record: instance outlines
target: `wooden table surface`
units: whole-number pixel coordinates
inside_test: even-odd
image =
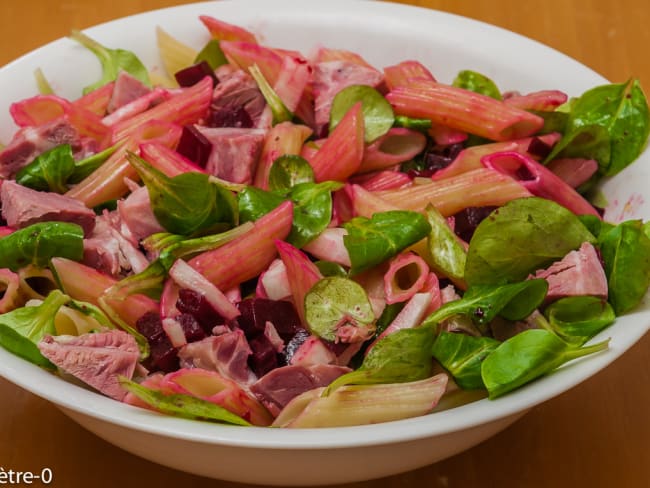
[[[343,486],[353,488],[438,487],[529,488],[588,487],[637,488],[650,487],[650,337],[649,333],[626,354],[607,369],[574,389],[536,408],[509,428],[479,446],[434,465],[396,476]],[[623,81],[631,76],[640,78],[644,87],[650,87],[650,64],[647,57],[650,44],[650,3],[646,0],[412,0],[400,2],[456,13],[498,25],[540,41],[578,60],[613,81]],[[135,457],[110,445],[76,425],[51,404],[0,379],[0,468],[36,472],[48,466],[54,473],[53,487],[142,487],[181,486],[235,488],[242,485],[206,479],[162,467]],[[146,10],[191,2],[168,0],[0,0],[0,66],[42,44],[68,34],[72,28],[85,28],[101,22]]]

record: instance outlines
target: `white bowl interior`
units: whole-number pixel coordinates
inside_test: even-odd
[[[483,400],[424,417],[370,426],[298,431],[224,426],[165,417],[110,400],[57,378],[0,349],[0,375],[61,407],[65,412],[86,427],[119,446],[160,463],[204,475],[239,481],[274,484],[321,484],[373,478],[419,467],[464,450],[502,429],[532,407],[567,390],[607,366],[645,334],[650,326],[650,310],[646,301],[638,310],[625,316],[593,340],[611,337],[610,350],[572,363],[558,371],[496,401]],[[151,69],[161,65],[154,36],[157,24],[185,43],[200,48],[209,38],[197,16],[204,13],[249,28],[270,45],[308,52],[319,44],[358,52],[379,68],[406,59],[416,59],[427,65],[439,80],[449,83],[460,69],[472,69],[490,76],[501,89],[527,91],[556,88],[575,96],[606,80],[583,65],[543,45],[501,29],[450,14],[387,3],[343,0],[309,3],[298,0],[211,2],[182,6],[129,17],[89,29],[85,32],[108,46],[134,50]],[[83,87],[99,78],[100,69],[93,55],[69,39],[60,39],[19,59],[0,69],[0,141],[7,143],[15,129],[7,111],[12,102],[37,94],[32,72],[40,67],[59,95],[76,99]],[[638,162],[602,187],[609,204],[606,218],[617,221],[632,218],[648,218],[650,211],[647,189],[649,154],[645,153]],[[228,452],[246,454],[247,461],[200,464],[190,459]],[[308,461],[300,472],[283,462],[297,455]],[[370,449],[383,453],[381,462],[363,462]],[[387,455],[391,448],[401,447],[419,455]],[[329,462],[322,462],[327,455],[341,468],[333,471]],[[271,455],[278,455],[276,464],[261,461]],[[258,461],[263,469],[244,469]],[[187,455],[178,456],[180,446]]]

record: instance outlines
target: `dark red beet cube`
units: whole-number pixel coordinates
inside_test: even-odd
[[[218,82],[218,80],[211,67],[205,60],[200,63],[190,66],[175,73],[175,79],[181,87],[189,87],[194,85],[201,81],[204,77],[208,76],[212,79],[214,87]]]
[[[249,114],[242,106],[238,107],[213,107],[210,111],[205,123],[208,127],[219,128],[229,127],[232,128],[252,128],[254,124],[252,119]]]
[[[213,328],[217,325],[225,324],[225,320],[208,302],[202,295],[192,290],[186,289],[179,289],[179,297],[176,304],[177,309],[184,314],[191,314],[201,326],[208,336],[210,335]]]
[[[279,364],[276,350],[266,336],[262,335],[259,335],[248,342],[253,354],[248,358],[249,365],[254,373],[259,377],[261,377],[265,374],[273,369],[277,368]]]
[[[272,323],[280,336],[285,342],[292,338],[302,326],[296,311],[292,303],[282,300],[275,300],[260,298],[250,298],[241,301],[238,305],[241,315],[235,319],[236,323],[235,325],[242,329],[249,340],[258,335],[263,334],[267,320]]]
[[[184,313],[175,318],[177,319],[183,330],[186,339],[188,343],[197,341],[206,338],[206,333],[199,323],[191,314]]]
[[[197,129],[192,125],[186,125],[183,128],[179,142],[176,149],[177,152],[201,167],[205,167],[212,150],[212,143]]]

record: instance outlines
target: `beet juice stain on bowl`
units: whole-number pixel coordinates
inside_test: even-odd
[[[117,208],[99,211],[93,226],[39,221],[37,204],[29,217],[9,211],[10,225],[38,232],[47,245],[32,253],[35,266],[26,269],[15,252],[5,252],[7,291],[23,277],[41,273],[62,290],[39,289],[29,313],[38,325],[27,338],[9,310],[2,316],[21,346],[12,350],[43,368],[0,349],[2,376],[53,402],[85,427],[126,450],[168,466],[216,478],[279,485],[347,482],[384,476],[426,465],[465,449],[506,427],[535,405],[562,392],[604,368],[648,330],[648,310],[644,304],[627,314],[645,290],[609,290],[610,307],[598,285],[573,301],[548,301],[560,264],[589,255],[597,244],[606,266],[590,283],[600,285],[620,269],[606,268],[621,233],[643,242],[643,233],[635,223],[612,227],[600,223],[597,212],[555,174],[583,175],[589,165],[577,164],[580,147],[572,146],[572,157],[554,157],[578,136],[568,115],[564,133],[535,134],[541,120],[521,107],[550,112],[573,95],[573,119],[593,116],[582,94],[599,85],[638,94],[636,85],[611,85],[582,66],[542,46],[509,33],[468,20],[431,11],[386,4],[345,2],[350,22],[340,20],[336,5],[314,6],[310,15],[301,14],[295,1],[267,5],[261,2],[224,2],[179,7],[132,17],[87,30],[86,35],[109,48],[134,49],[143,66],[161,66],[155,39],[157,25],[168,31],[166,54],[182,41],[193,55],[173,70],[184,89],[152,88],[133,58],[113,86],[136,86],[140,94],[107,116],[100,112],[115,88],[94,85],[100,75],[94,58],[82,56],[78,46],[64,39],[4,68],[0,76],[27,80],[38,66],[61,88],[60,97],[35,97],[37,86],[9,83],[3,107],[24,99],[11,110],[16,123],[44,127],[38,107],[55,105],[81,134],[29,155],[46,152],[2,187],[8,203],[13,190],[51,194],[59,216],[77,214],[117,197]],[[122,395],[119,384],[129,387],[128,401],[169,414],[164,416],[106,398],[52,376],[50,359],[73,372],[73,366],[59,361],[60,352],[92,347],[103,363],[124,366],[117,374],[85,380],[111,397]],[[479,102],[511,122],[487,130],[461,118],[445,128],[426,107],[441,94]],[[555,255],[556,268],[527,256],[487,274],[483,263],[493,259],[481,240],[494,238],[501,256],[506,242],[535,250],[559,236],[557,229],[571,242]],[[444,182],[461,182],[468,171],[513,201],[457,202]],[[608,201],[626,201],[630,194],[645,195],[643,166],[628,166],[600,188]],[[197,29],[200,15],[209,32],[234,35],[219,45],[238,65],[258,65],[247,72],[222,63],[207,78],[205,63],[221,61],[207,30]],[[51,64],[50,52],[76,52],[81,79]],[[528,357],[529,369],[511,372],[512,351],[532,345],[543,355]],[[288,90],[317,76],[312,94],[320,110],[309,117],[301,92]],[[467,34],[467,45],[423,52],[417,46],[442,44],[458,28]],[[529,380],[579,356],[606,347],[610,347],[511,392]],[[21,230],[11,233],[4,249],[33,250]],[[97,189],[91,182],[111,181],[113,163],[126,160],[118,181]],[[145,123],[134,144],[106,144],[106,124],[115,143],[135,132]],[[590,320],[587,329],[576,330],[567,318],[577,311]],[[295,55],[322,45],[316,67]],[[605,174],[619,170],[621,161],[601,160],[597,170]],[[638,198],[629,218],[648,218],[643,200]],[[512,227],[508,215],[526,215],[531,228]],[[40,319],[54,309],[65,311],[68,322]],[[116,256],[97,243],[115,239],[122,254]],[[335,84],[341,71],[356,82],[346,90]],[[152,31],[150,46],[125,33]],[[495,58],[493,46],[513,46],[509,56]],[[0,129],[9,142],[16,128],[6,119]],[[276,429],[258,427],[270,424],[328,428]],[[549,270],[538,279],[519,281],[543,267]],[[553,174],[537,162],[554,158]],[[448,252],[440,254],[431,242],[446,242]],[[278,83],[279,73],[292,73],[289,84]],[[554,70],[570,75],[558,86]],[[444,368],[434,371],[429,350]],[[533,228],[547,218],[546,234]],[[144,182],[123,185],[123,175]],[[235,424],[214,424],[173,415]],[[69,209],[81,200],[85,205],[76,213]],[[540,61],[555,68],[540,73]],[[436,84],[426,66],[436,66]],[[79,99],[84,86],[95,87]]]

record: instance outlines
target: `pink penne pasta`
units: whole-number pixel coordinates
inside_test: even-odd
[[[309,161],[314,170],[316,181],[334,180],[342,181],[358,171],[362,161],[364,152],[364,121],[360,101],[350,109],[317,152]]]
[[[124,179],[138,180],[138,174],[126,159],[126,152],[131,151],[136,152],[142,140],[157,141],[172,147],[177,143],[181,133],[181,128],[176,125],[152,120],[141,126],[132,134],[125,141],[97,170],[67,192],[66,195],[79,200],[89,207],[93,207],[107,201],[121,197],[129,191]]]
[[[508,105],[493,98],[463,89],[431,81],[414,80],[407,86],[398,86],[386,96],[397,114],[418,118],[426,118],[435,123],[497,141],[502,141],[529,136],[541,129],[544,122],[542,118],[520,109]]]
[[[481,158],[486,155],[498,152],[513,151],[521,153],[537,159],[540,157],[531,152],[531,145],[537,140],[551,148],[560,138],[560,133],[551,133],[540,136],[529,137],[511,141],[486,144],[473,146],[463,149],[449,166],[438,171],[432,176],[432,180],[439,180],[460,174],[464,172],[483,167],[481,163]]]
[[[316,52],[315,61],[317,63],[335,61],[345,61],[369,68],[374,69],[374,67],[365,61],[362,56],[354,52],[340,49],[336,49],[320,46]]]
[[[398,63],[400,64],[389,66],[384,68],[385,81],[389,91],[398,86],[405,86],[409,84],[411,80],[422,80],[437,81],[431,73],[424,65],[417,61],[413,60],[409,60]]]
[[[10,107],[10,113],[16,125],[23,127],[40,125],[62,117],[66,118],[70,123],[81,135],[89,137],[101,143],[104,142],[109,133],[109,129],[95,113],[75,105],[60,97],[53,95],[39,95],[14,103]]]
[[[302,249],[318,259],[335,263],[348,267],[352,266],[351,265],[350,257],[344,243],[344,236],[348,233],[343,227],[331,227],[326,229],[314,239],[305,245]]]
[[[427,280],[429,273],[429,268],[426,262],[419,256],[412,252],[403,252],[391,259],[388,270],[384,276],[384,287],[386,302],[388,304],[403,302],[408,300],[415,294],[421,290]]]
[[[100,299],[104,299],[121,319],[130,326],[135,327],[137,320],[147,312],[158,312],[158,303],[145,295],[137,294],[129,295],[118,299],[105,296],[105,292],[118,281],[101,273],[95,269],[65,258],[52,258],[51,264],[64,292],[75,299],[100,306]]]
[[[312,132],[308,127],[290,122],[283,122],[272,127],[267,133],[257,166],[254,181],[254,185],[259,188],[268,189],[268,181],[270,169],[274,161],[279,157],[283,155],[299,155],[305,142]]]
[[[303,324],[306,324],[304,304],[305,297],[313,285],[323,277],[316,265],[301,251],[290,244],[281,240],[275,240],[275,245],[281,260],[285,266],[294,303],[297,312]]]
[[[103,117],[107,112],[107,108],[111,99],[115,82],[110,82],[97,89],[92,91],[72,102],[72,104],[78,107],[92,112],[101,117]]]
[[[182,368],[156,380],[157,387],[143,382],[144,386],[160,390],[163,394],[182,394],[194,396],[218,405],[233,413],[258,426],[268,426],[273,419],[266,409],[255,399],[250,395],[236,382],[223,376],[219,372],[198,368]],[[126,403],[131,403],[132,396],[127,398]],[[133,402],[137,405],[141,403]]]
[[[20,280],[18,274],[6,268],[2,268],[0,271],[0,313],[3,314],[21,306],[24,304],[24,299],[20,291]]]
[[[551,161],[545,166],[571,187],[576,188],[585,183],[598,171],[598,163],[595,159],[573,158],[558,158]]]
[[[114,143],[121,140],[131,134],[140,127],[152,121],[174,123],[181,126],[195,122],[206,114],[212,95],[212,80],[206,76],[203,80],[191,87],[182,90],[174,96],[150,109],[135,116],[117,123],[112,128],[112,142]]]
[[[405,187],[410,185],[412,182],[411,178],[405,173],[398,171],[385,170],[373,173],[367,173],[351,179],[351,182],[361,185],[364,188],[369,191],[385,190]]]
[[[198,17],[208,30],[212,38],[221,41],[241,41],[251,43],[257,43],[257,40],[254,34],[243,28],[223,21],[207,15],[202,15]]]
[[[600,217],[600,215],[593,206],[571,187],[546,167],[530,158],[516,152],[503,152],[485,156],[482,160],[482,164],[486,167],[510,176],[518,180],[521,185],[530,191],[534,195],[552,200],[556,202],[578,215],[592,215]]]
[[[198,172],[205,173],[205,170],[166,145],[156,140],[151,142],[144,142],[139,145],[140,156],[157,169],[170,177],[187,172]]]
[[[403,189],[373,192],[380,200],[402,209],[422,212],[428,204],[434,205],[443,216],[450,216],[467,207],[500,206],[515,198],[531,196],[531,192],[521,184],[510,176],[497,171],[484,168],[479,168],[444,180],[416,185]]]
[[[423,151],[427,143],[426,138],[422,133],[410,129],[400,128],[391,128],[386,134],[380,137],[365,147],[362,161],[358,172],[365,172],[388,168],[400,163],[411,160],[415,156]]]
[[[277,81],[281,72],[283,63],[282,57],[276,53],[273,49],[253,43],[241,41],[221,41],[220,46],[230,63],[246,71],[251,67],[255,65],[259,68],[265,79],[273,86]]]
[[[374,213],[400,209],[400,207],[378,196],[382,192],[376,191],[372,192],[364,189],[362,186],[354,184],[348,184],[344,189],[351,203],[352,212],[353,216],[361,216],[371,218]]]
[[[275,257],[277,253],[274,243],[274,239],[286,239],[291,229],[293,218],[293,206],[291,202],[285,202],[256,221],[253,228],[248,232],[216,249],[205,252],[191,259],[188,263],[202,274],[211,282],[220,289],[229,289],[257,276],[264,271]]]
[[[466,132],[448,127],[444,125],[432,122],[432,124],[428,131],[429,136],[433,138],[436,144],[444,146],[459,143],[464,141],[468,138],[468,134]]]
[[[273,85],[273,89],[290,112],[295,112],[300,103],[304,92],[311,80],[311,67],[304,58],[296,56],[291,56],[287,55],[282,58],[282,65],[276,81]]]
[[[524,95],[514,95],[503,99],[505,104],[525,110],[550,111],[565,103],[568,98],[566,93],[556,90],[543,90]]]
[[[168,90],[160,88],[155,88],[150,92],[122,106],[102,119],[103,123],[108,126],[112,126],[119,122],[126,120],[147,110],[154,104],[170,98],[171,96]]]

